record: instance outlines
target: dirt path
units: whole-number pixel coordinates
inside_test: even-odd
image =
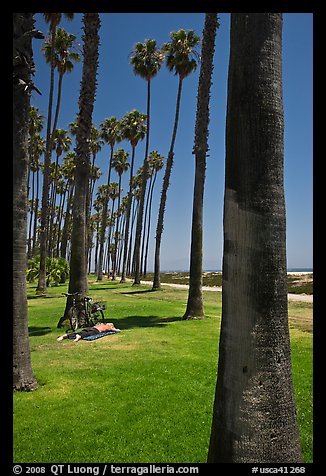
[[[288,300],[295,301],[305,302],[309,303],[313,303],[313,295],[299,294],[288,293]],[[184,284],[165,283],[161,283],[162,286],[166,286],[178,288],[183,289],[188,289],[188,285]],[[222,287],[218,286],[203,286],[202,289],[204,291],[215,291],[220,292],[222,291]],[[147,284],[152,283],[149,281],[141,281],[141,284]]]

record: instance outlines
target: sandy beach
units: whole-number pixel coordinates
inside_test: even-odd
[[[302,294],[288,293],[288,300],[291,301],[313,303],[313,295],[306,294]],[[310,275],[314,273],[310,271],[289,271],[288,274],[292,276],[298,276],[301,281],[305,281],[305,275]],[[188,289],[188,285],[186,284],[170,283],[166,283],[162,282],[161,284],[162,286],[173,287],[183,289]],[[219,292],[223,291],[221,286],[203,286],[202,289],[204,291]],[[148,284],[150,281],[141,281],[141,284]]]

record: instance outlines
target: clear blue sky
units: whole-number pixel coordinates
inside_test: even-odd
[[[313,244],[312,225],[312,65],[313,15],[309,13],[286,13],[283,22],[283,87],[285,122],[285,187],[287,214],[287,250],[288,268],[312,267]],[[147,85],[145,81],[134,74],[129,63],[129,56],[135,43],[150,38],[156,39],[158,46],[170,39],[169,33],[181,28],[192,29],[201,36],[204,23],[204,13],[101,13],[100,50],[97,93],[92,122],[98,127],[105,117],[115,116],[119,118],[134,108],[146,114]],[[175,148],[175,158],[168,195],[161,252],[161,270],[188,270],[190,242],[194,171],[193,147],[199,67],[197,71],[185,79],[182,94],[179,124]],[[228,69],[230,14],[222,12],[219,16],[220,27],[217,31],[210,113],[209,155],[207,163],[204,210],[204,236],[203,263],[204,269],[221,269],[223,234],[222,226],[223,210],[227,76]],[[172,132],[178,81],[163,65],[157,76],[153,79],[151,88],[151,120],[150,151],[156,149],[166,158],[168,151]],[[82,63],[76,65],[72,73],[65,75],[58,128],[68,129],[68,125],[77,115]],[[50,72],[41,52],[42,41],[34,39],[34,58],[37,69],[34,80],[42,95],[33,94],[32,103],[46,116],[47,110]],[[153,269],[154,239],[163,175],[162,170],[158,177],[152,215],[152,235],[149,262],[149,270]],[[82,14],[78,12],[72,22],[62,21],[61,27],[76,35],[82,48]],[[97,184],[106,183],[109,148],[106,144],[96,158],[103,175]],[[136,169],[142,164],[145,144],[143,140],[136,149]],[[36,27],[47,34],[48,28],[43,21],[42,14],[36,14]],[[126,141],[118,145],[130,153],[130,146]],[[128,187],[126,175],[123,186],[126,193]]]

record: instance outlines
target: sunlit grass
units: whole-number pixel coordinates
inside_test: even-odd
[[[77,344],[70,341],[57,342],[56,337],[63,332],[56,325],[64,309],[66,285],[50,288],[48,297],[34,298],[34,288],[29,285],[29,318],[31,351],[33,370],[40,385],[39,390],[29,393],[14,393],[14,462],[21,462],[167,462],[205,462],[207,456],[216,379],[221,308],[221,293],[204,292],[206,318],[200,321],[182,321],[188,291],[170,288],[152,292],[149,285],[135,286],[110,282],[106,278],[99,284],[91,277],[89,294],[96,299],[106,302],[105,318],[123,331],[95,341],[82,341]],[[311,304],[289,303],[289,314],[297,318],[290,325],[295,392],[305,461],[312,461],[312,349]]]

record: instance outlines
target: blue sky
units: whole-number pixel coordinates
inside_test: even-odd
[[[312,227],[312,59],[313,15],[309,13],[286,13],[283,18],[283,88],[285,123],[285,190],[287,213],[287,251],[288,267],[312,267],[313,244]],[[115,116],[119,119],[127,112],[133,109],[146,113],[147,88],[146,82],[134,74],[129,62],[129,56],[135,43],[150,38],[156,39],[158,46],[169,40],[169,33],[183,28],[192,29],[201,36],[204,23],[204,13],[101,13],[100,50],[97,93],[92,122],[98,127],[105,117]],[[161,252],[161,270],[189,269],[189,258],[194,172],[193,146],[199,68],[184,81],[173,168],[167,202]],[[220,27],[217,33],[212,87],[211,91],[209,153],[207,161],[204,208],[203,269],[221,269],[223,241],[223,211],[227,74],[228,70],[230,14],[222,12],[219,16]],[[178,79],[163,66],[151,84],[151,120],[150,151],[156,149],[166,158],[169,149],[174,118]],[[69,122],[73,121],[78,111],[78,101],[82,62],[64,77],[61,106],[58,127],[68,129]],[[32,103],[46,116],[47,110],[50,72],[41,52],[42,41],[34,39],[34,58],[37,69],[34,80],[42,95],[33,94]],[[152,218],[152,236],[149,257],[149,271],[152,267],[154,252],[154,235],[164,170],[158,176],[154,200]],[[62,21],[61,26],[76,35],[82,48],[82,14],[78,12],[72,22]],[[105,145],[97,157],[97,164],[104,173],[97,184],[106,183],[109,147]],[[136,169],[142,164],[145,145],[144,140],[136,149]],[[36,14],[36,27],[47,34],[48,29],[44,22],[41,14]],[[125,141],[118,145],[130,153],[130,145]],[[128,192],[127,174],[123,182],[123,189]]]

